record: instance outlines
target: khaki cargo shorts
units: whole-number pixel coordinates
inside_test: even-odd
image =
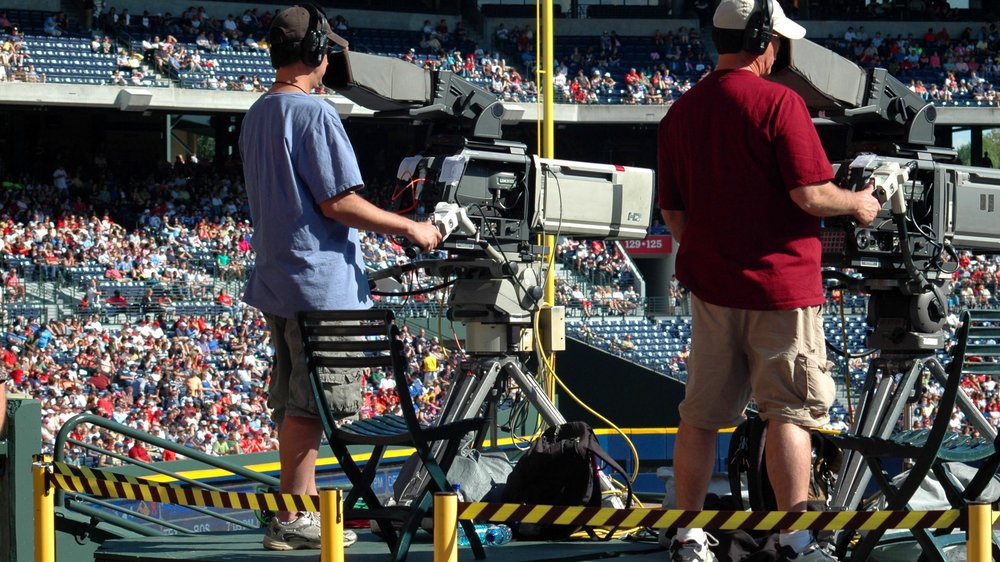
[[[271,419],[278,425],[287,416],[319,418],[319,413],[310,380],[301,333],[297,321],[269,314],[264,314],[271,331],[271,341],[276,353],[268,387],[268,407],[272,409]],[[346,420],[356,417],[362,406],[361,380],[363,376],[362,369],[341,369],[323,368],[320,378],[324,394],[334,417]]]
[[[835,385],[828,368],[820,307],[766,311],[735,309],[712,305],[692,296],[692,340],[685,397],[680,406],[681,419],[687,424],[704,429],[718,429],[735,426],[743,421],[745,409],[751,398],[757,403],[762,418],[782,420],[804,427],[821,427],[829,422],[828,411],[835,397]]]

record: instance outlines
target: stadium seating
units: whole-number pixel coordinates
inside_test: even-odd
[[[210,332],[238,317],[253,336],[236,339],[247,347],[250,362],[267,360],[259,315],[244,307],[227,308],[212,300],[211,290],[195,294],[194,285],[176,282],[157,284],[106,279],[106,267],[88,260],[61,268],[59,288],[72,298],[79,298],[92,279],[96,279],[105,299],[119,289],[132,304],[107,329],[108,336],[124,347],[133,336],[115,332],[125,317],[134,323],[143,312],[138,303],[147,287],[157,295],[168,293],[175,300],[159,315],[173,338],[178,333],[173,324],[181,317],[204,319]],[[587,319],[580,302],[574,302],[570,309],[583,323],[571,322],[567,329],[574,336],[647,367],[682,380],[686,377],[685,353],[690,341],[690,317],[659,315],[651,322],[640,309],[629,315],[612,317],[608,305],[595,305],[595,317]],[[29,32],[23,37],[32,63],[53,84],[105,85],[117,67],[115,55],[92,53],[89,36],[48,37],[40,33],[44,12],[28,10],[8,10],[8,15]],[[40,322],[75,323],[69,332],[75,336],[86,335],[88,345],[97,343],[97,328],[84,329],[88,322],[108,324],[106,317],[91,318],[87,313],[107,311],[104,305],[72,310],[77,318],[62,316],[67,312],[39,299],[41,270],[31,256],[7,253],[0,254],[4,268],[14,268],[30,287],[27,298],[3,306],[9,325],[7,344],[21,343]],[[140,85],[205,89],[218,77],[258,76],[265,87],[273,80],[274,70],[265,51],[229,48],[201,52],[204,72],[181,72],[176,83],[161,77],[144,79]],[[353,47],[389,56],[402,56],[415,48],[417,64],[442,62],[447,53],[433,53],[419,47],[420,33],[416,31],[356,28],[349,34]],[[601,104],[624,104],[635,100],[622,85],[624,71],[631,67],[647,70],[655,64],[650,54],[656,47],[649,36],[622,36],[621,62],[609,69],[620,86],[596,99]],[[859,313],[866,307],[863,295],[848,295],[843,298],[848,317],[845,336],[834,313],[823,327],[830,342],[854,351],[866,348],[867,325]],[[168,241],[159,233],[156,242],[189,255],[184,260],[192,270],[210,277],[206,286],[225,286],[216,269],[216,249],[210,245]],[[577,275],[574,254],[559,255],[560,260],[570,272],[565,283],[582,282],[586,295],[596,285],[621,287],[631,282],[627,274],[616,270],[607,280],[583,266],[583,276]],[[444,314],[439,302],[409,298],[378,296],[378,302],[398,309],[397,315],[435,318]],[[69,407],[68,395],[40,381],[37,374],[27,374],[16,388],[29,391],[51,403]],[[385,239],[366,242],[365,264],[372,269],[394,264],[398,256]],[[51,355],[57,373],[69,372],[80,354],[73,338],[62,335]],[[565,64],[575,48],[585,52],[600,43],[597,35],[557,36],[557,56]],[[216,379],[234,377],[239,369],[217,353],[201,353],[199,359]],[[673,66],[676,81],[671,96],[681,95],[683,80],[696,81],[701,73],[680,59],[661,62]],[[35,210],[58,216],[65,201],[31,201],[39,207],[14,217],[22,229]],[[113,370],[151,373],[156,363],[122,359]],[[905,77],[941,84],[945,74],[939,70],[918,69]],[[180,219],[189,228],[203,220],[216,221],[225,213],[181,214]],[[935,103],[969,106],[993,104],[966,94]],[[864,365],[849,363],[854,395],[865,375]],[[210,187],[195,197],[209,197],[219,185],[197,176],[190,184]],[[246,389],[245,401],[259,407],[261,398],[250,393],[251,384],[242,381],[229,383]],[[841,418],[847,415],[846,396],[836,401],[830,413]],[[191,50],[196,48],[193,36],[179,34],[179,45]],[[683,54],[698,47],[694,41],[676,43]],[[472,82],[490,88],[493,80],[482,76]],[[981,306],[999,306],[993,282],[993,297]],[[167,173],[169,181],[189,177],[187,173]],[[173,381],[182,401],[185,397],[182,381]],[[134,36],[121,45],[142,48]],[[525,100],[537,100],[537,93],[529,90],[523,94]],[[252,267],[252,256],[242,256],[244,269]],[[159,361],[167,360],[176,353],[159,351]],[[96,399],[99,393],[92,388],[81,393]],[[142,178],[118,178],[124,183],[141,182]],[[563,93],[557,93],[557,101],[572,103]],[[114,209],[127,216],[138,209]],[[179,437],[196,439],[186,428]],[[139,395],[154,402],[151,392]],[[169,341],[180,346],[181,337]],[[121,386],[108,392],[125,392]],[[422,279],[422,287],[434,281]],[[235,175],[226,181],[240,182]],[[521,59],[507,56],[512,63]],[[493,58],[492,51],[482,58]],[[589,75],[593,68],[582,68]],[[131,223],[125,225],[131,235]]]

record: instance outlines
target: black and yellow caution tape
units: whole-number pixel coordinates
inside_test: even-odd
[[[961,510],[846,512],[803,512],[691,511],[644,508],[622,509],[537,505],[459,502],[457,518],[496,522],[515,522],[596,527],[653,528],[684,527],[730,530],[841,530],[937,529],[966,528],[966,514]],[[320,511],[319,496],[267,493],[222,492],[181,485],[161,484],[111,472],[78,467],[57,462],[52,464],[51,482],[59,489],[106,498],[140,500],[191,506],[279,511]]]
[[[98,470],[55,462],[52,465],[54,474],[61,474],[78,477],[87,480],[107,480],[119,483],[137,485],[149,484],[151,482],[135,477],[108,471]]]
[[[105,471],[82,468],[57,462],[52,464],[53,471],[50,477],[56,488],[106,498],[140,500],[191,506],[278,511],[303,511],[320,512],[319,496],[270,493],[224,492],[206,490],[190,486],[153,483],[136,478]]]
[[[785,529],[798,530],[837,530],[842,529],[873,530],[965,527],[964,513],[958,509],[935,511],[822,512],[801,512],[691,511],[642,508],[627,509],[460,502],[458,506],[458,518],[495,522],[515,522],[600,527],[604,526],[661,528],[684,527],[729,530],[739,529],[769,531]]]

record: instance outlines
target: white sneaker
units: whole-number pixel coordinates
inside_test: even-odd
[[[319,521],[308,513],[300,513],[295,520],[288,522],[282,522],[275,517],[268,526],[263,541],[264,547],[269,550],[279,550],[283,551],[301,549],[319,549],[321,540]]]
[[[263,541],[264,547],[269,550],[279,550],[283,551],[301,549],[321,549],[320,518],[318,513],[304,513],[300,512],[295,520],[286,523],[274,518],[268,526]],[[344,529],[344,548],[348,547],[357,542],[357,536],[355,532],[349,529]]]
[[[671,545],[670,550],[670,562],[717,562],[717,559],[710,549],[708,544],[701,544],[693,540],[681,542],[675,540]]]

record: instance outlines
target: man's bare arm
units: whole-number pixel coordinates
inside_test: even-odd
[[[825,182],[798,187],[789,192],[793,201],[806,212],[817,217],[826,217],[846,215],[853,216],[861,225],[870,225],[881,208],[881,204],[872,194],[873,188],[869,187],[856,192],[840,188],[831,182]]]
[[[431,222],[417,222],[397,214],[386,211],[372,204],[356,193],[351,191],[326,200],[320,204],[324,216],[336,220],[342,224],[359,229],[404,236],[425,251],[430,251],[440,244],[442,237],[437,228]]]

